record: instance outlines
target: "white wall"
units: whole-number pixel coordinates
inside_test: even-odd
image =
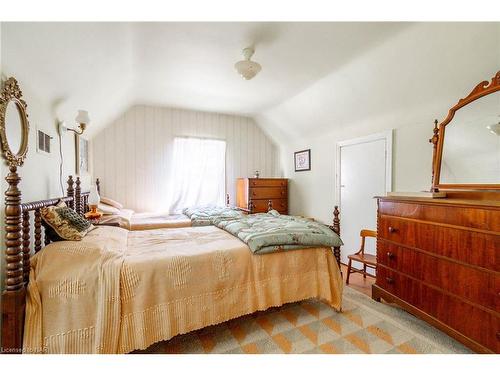
[[[9,57],[15,55],[12,50],[5,54],[5,43],[0,44],[1,65],[0,76],[2,80],[2,86],[5,79],[11,76],[16,78],[23,93],[23,98],[27,104],[27,110],[30,127],[28,146],[28,153],[24,165],[17,170],[21,178],[19,186],[22,193],[22,201],[26,202],[62,196],[62,192],[59,186],[59,146],[57,134],[57,119],[52,106],[45,97],[36,94],[27,77],[36,72],[36,65],[32,65],[30,69],[19,69]],[[75,166],[74,139],[71,133],[63,137],[62,147],[64,156],[63,175],[63,184],[66,189],[65,182],[69,174],[75,174]],[[51,144],[52,151],[50,155],[41,154],[37,152],[37,132],[38,128],[53,137]],[[4,223],[4,211],[3,206],[4,196],[3,192],[8,188],[5,179],[8,169],[3,160],[0,161],[1,173],[2,208],[0,212],[0,222]],[[4,242],[3,223],[1,227],[1,261],[4,262],[4,253],[5,247]],[[5,267],[1,266],[0,277],[3,289]],[[90,176],[82,176],[85,186],[89,186]],[[72,119],[60,118],[69,124],[73,124]],[[1,41],[5,34],[0,34]]]
[[[160,211],[166,209],[165,197],[168,186],[167,181],[172,151],[173,136],[189,136],[222,139],[227,141],[226,160],[226,186],[233,204],[235,200],[235,178],[252,176],[255,170],[259,170],[262,177],[280,176],[279,163],[279,154],[276,147],[251,118],[177,109],[137,105],[131,108],[93,138],[94,176],[101,179],[102,194],[113,198],[137,211]]]
[[[430,188],[432,148],[428,141],[432,134],[434,118],[444,119],[450,107],[467,94],[482,80],[489,80],[500,68],[500,23],[428,23],[413,25],[376,48],[369,50],[314,84],[294,97],[256,117],[257,122],[279,141],[285,176],[291,179],[289,205],[291,213],[315,217],[326,222],[331,221],[335,194],[335,152],[336,142],[370,134],[394,128],[393,171],[393,191],[418,191]],[[293,151],[311,148],[312,168],[310,172],[293,172]]]

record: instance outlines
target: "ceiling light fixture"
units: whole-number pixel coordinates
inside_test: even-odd
[[[260,72],[262,66],[256,62],[250,60],[254,53],[254,49],[250,47],[246,47],[242,52],[245,60],[238,61],[235,65],[236,70],[245,80],[249,80],[253,78],[256,74]]]

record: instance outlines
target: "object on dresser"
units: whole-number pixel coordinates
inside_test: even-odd
[[[251,213],[267,213],[270,206],[281,214],[288,214],[288,180],[281,178],[237,178],[236,207]]]

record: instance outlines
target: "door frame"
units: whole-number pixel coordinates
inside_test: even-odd
[[[385,140],[386,148],[386,166],[385,187],[386,193],[392,191],[392,164],[393,156],[392,158],[393,140],[393,129],[365,136],[337,142],[336,145],[336,163],[335,180],[336,178],[335,187],[335,202],[340,207],[340,211],[342,212],[341,201],[341,151],[342,147],[372,142],[379,140]]]

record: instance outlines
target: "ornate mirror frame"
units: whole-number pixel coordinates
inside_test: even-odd
[[[440,175],[443,151],[446,126],[451,122],[458,110],[467,105],[480,98],[498,91],[500,91],[500,72],[499,70],[491,80],[491,82],[485,81],[478,84],[470,93],[467,97],[459,100],[457,104],[450,109],[447,116],[439,125],[438,129],[438,133],[436,136],[436,127],[434,137],[429,141],[437,146],[433,160],[433,168],[432,191],[437,192],[441,189],[474,190],[500,190],[500,184],[444,184],[440,183]]]
[[[27,104],[22,98],[22,92],[19,87],[17,80],[11,77],[6,80],[2,91],[0,95],[0,137],[3,155],[10,167],[17,166],[22,166],[26,157],[28,149],[29,124],[26,110]],[[11,149],[8,140],[6,130],[6,113],[8,105],[10,102],[14,103],[20,115],[22,129],[21,138],[22,136],[21,143],[18,153],[14,153]]]

